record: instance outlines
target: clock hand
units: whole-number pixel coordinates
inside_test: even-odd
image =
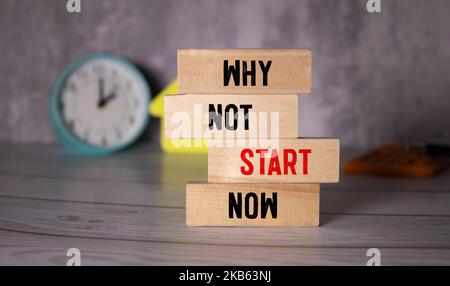
[[[116,98],[116,94],[117,93],[113,92],[109,95],[107,96],[109,97],[104,98],[105,104],[112,100]]]
[[[98,81],[99,91],[99,99],[97,105],[98,107],[102,107],[104,104],[104,81],[101,77]]]
[[[107,97],[102,98],[101,102],[99,102],[99,107],[101,108],[108,104],[109,102],[117,97],[115,91],[111,92]]]

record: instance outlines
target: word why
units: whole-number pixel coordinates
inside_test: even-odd
[[[241,86],[241,60],[235,60],[235,65],[229,65],[228,60],[224,60],[223,70],[224,82],[224,86],[229,86],[231,78],[232,76],[235,86]],[[256,86],[256,60],[250,60],[250,71],[247,66],[247,61],[242,61],[242,86],[248,86],[248,77],[250,77],[251,86]],[[258,63],[261,70],[262,76],[262,85],[267,87],[268,83],[268,73],[272,63],[271,59],[265,64],[263,60],[259,60]]]
[[[246,219],[256,219],[259,214],[259,205],[258,196],[256,193],[250,192],[245,195],[244,204],[244,211]],[[260,217],[263,219],[266,219],[269,208],[272,218],[277,218],[277,192],[272,193],[272,198],[266,198],[266,193],[261,193],[261,206],[260,210],[261,212]],[[236,218],[241,219],[243,206],[242,193],[237,193],[237,199],[234,193],[230,192],[229,195],[229,219],[234,218],[234,214],[236,214]]]
[[[252,104],[244,104],[239,106],[239,108],[233,104],[227,104],[225,107],[225,128],[228,130],[237,130],[238,126],[238,108],[243,109],[244,115],[244,130],[249,130],[249,118],[248,113],[251,108],[252,110]],[[222,108],[222,104],[218,104],[217,109],[214,104],[209,104],[209,129],[212,130],[215,124],[217,130],[222,130],[222,114],[223,116]],[[229,116],[232,110],[233,116]],[[230,118],[234,119],[230,124]]]
[[[67,12],[72,13],[81,13],[81,0],[68,0],[66,3],[66,8]]]
[[[243,175],[250,175],[254,174],[255,164],[249,159],[259,155],[259,175],[290,175],[288,174],[296,175],[297,173],[296,167],[298,160],[298,154],[302,155],[302,175],[308,175],[308,156],[313,151],[310,149],[300,149],[297,151],[294,149],[284,149],[282,152],[282,160],[280,160],[277,148],[272,150],[269,163],[266,171],[266,156],[270,149],[257,149],[254,151],[248,148],[244,148],[241,152],[240,156],[242,161],[245,165],[241,166],[240,170]],[[282,164],[284,168],[280,168]]]

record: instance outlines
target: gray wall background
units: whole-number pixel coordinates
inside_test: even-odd
[[[372,146],[383,142],[450,141],[450,0],[382,0],[382,13],[370,14],[365,10],[366,0],[190,0],[82,0],[82,14],[68,14],[65,9],[66,0],[0,0],[0,142],[52,144],[56,140],[49,126],[48,99],[52,83],[68,64],[79,57],[92,52],[112,52],[126,57],[144,66],[152,77],[152,89],[157,92],[176,75],[176,49],[183,47],[310,47],[313,52],[313,95],[301,96],[301,131],[303,136],[332,136],[341,138],[342,146]]]

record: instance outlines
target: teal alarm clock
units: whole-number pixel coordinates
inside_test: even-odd
[[[118,56],[103,54],[97,54],[81,58],[66,68],[56,82],[52,90],[50,105],[51,120],[57,135],[64,144],[74,152],[93,155],[98,154],[108,154],[125,148],[138,139],[145,129],[149,121],[148,106],[151,96],[151,92],[147,82],[139,70],[128,61]]]

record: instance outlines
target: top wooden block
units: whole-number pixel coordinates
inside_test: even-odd
[[[183,94],[209,94],[213,93],[224,94],[232,93],[259,94],[263,93],[270,94],[288,94],[311,93],[311,66],[312,62],[310,49],[178,49],[178,93]]]

